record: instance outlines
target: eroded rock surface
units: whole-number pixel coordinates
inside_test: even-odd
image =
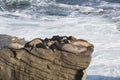
[[[15,49],[8,48],[4,49],[0,49],[0,80],[85,80],[86,74],[85,69],[89,66],[91,59],[91,55],[93,51],[93,47],[86,47],[87,50],[83,52],[79,53],[73,53],[66,51],[58,49],[54,50],[50,48],[34,47],[31,50],[31,47],[25,47],[27,48]]]

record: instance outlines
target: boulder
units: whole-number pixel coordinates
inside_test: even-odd
[[[89,65],[91,60],[91,55],[93,52],[93,47],[88,47],[86,48],[87,50],[83,52],[79,53],[73,53],[66,51],[55,48],[57,49],[54,51],[50,48],[34,47],[30,51],[29,47],[25,47],[27,48],[16,49],[6,48],[0,49],[0,80],[86,80],[86,69]]]

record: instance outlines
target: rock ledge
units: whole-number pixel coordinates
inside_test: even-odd
[[[87,47],[82,45],[82,47],[85,47],[86,49],[85,51],[78,53],[76,53],[63,50],[65,49],[60,49],[57,45],[56,47],[56,42],[63,45],[64,44],[72,44],[68,41],[67,43],[63,36],[62,39],[57,40],[58,36],[57,38],[54,37],[50,39],[40,40],[44,43],[39,43],[45,46],[31,45],[27,45],[32,41],[27,42],[25,45],[25,47],[19,49],[9,48],[4,48],[0,49],[0,80],[85,80],[86,74],[85,69],[89,66],[91,59],[91,55],[93,51],[93,45],[90,43],[86,41],[86,42],[90,44],[92,46],[87,46]],[[55,43],[51,45],[45,45],[47,42],[47,40],[52,42],[55,41]],[[80,44],[79,48],[81,46]],[[54,45],[55,47],[52,46]]]

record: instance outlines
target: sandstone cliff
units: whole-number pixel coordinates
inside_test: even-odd
[[[34,48],[30,50],[29,48],[14,49],[8,48],[4,48],[0,49],[0,80],[85,80],[86,75],[85,70],[89,65],[91,60],[91,55],[93,51],[93,47],[87,47],[87,51],[77,54],[64,51],[57,49],[53,51],[52,49],[46,48],[40,48],[34,47]]]

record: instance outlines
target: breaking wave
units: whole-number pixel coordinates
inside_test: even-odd
[[[93,59],[91,64],[87,71],[88,75],[90,75],[90,77],[86,80],[94,80],[92,79],[99,80],[110,80],[119,79],[120,77],[120,71],[119,73],[120,68],[120,64],[119,62],[120,60],[119,55],[120,57],[119,51],[120,53],[120,17],[120,0],[0,0],[0,34],[6,34],[20,37],[24,37],[28,40],[30,40],[34,38],[39,37],[45,38],[46,37],[50,37],[54,35],[71,35],[76,36],[76,37],[85,39],[91,42],[95,45],[95,50],[93,55]],[[91,75],[99,75],[94,77],[96,78],[91,77]],[[111,77],[115,77],[116,78],[111,78]]]

